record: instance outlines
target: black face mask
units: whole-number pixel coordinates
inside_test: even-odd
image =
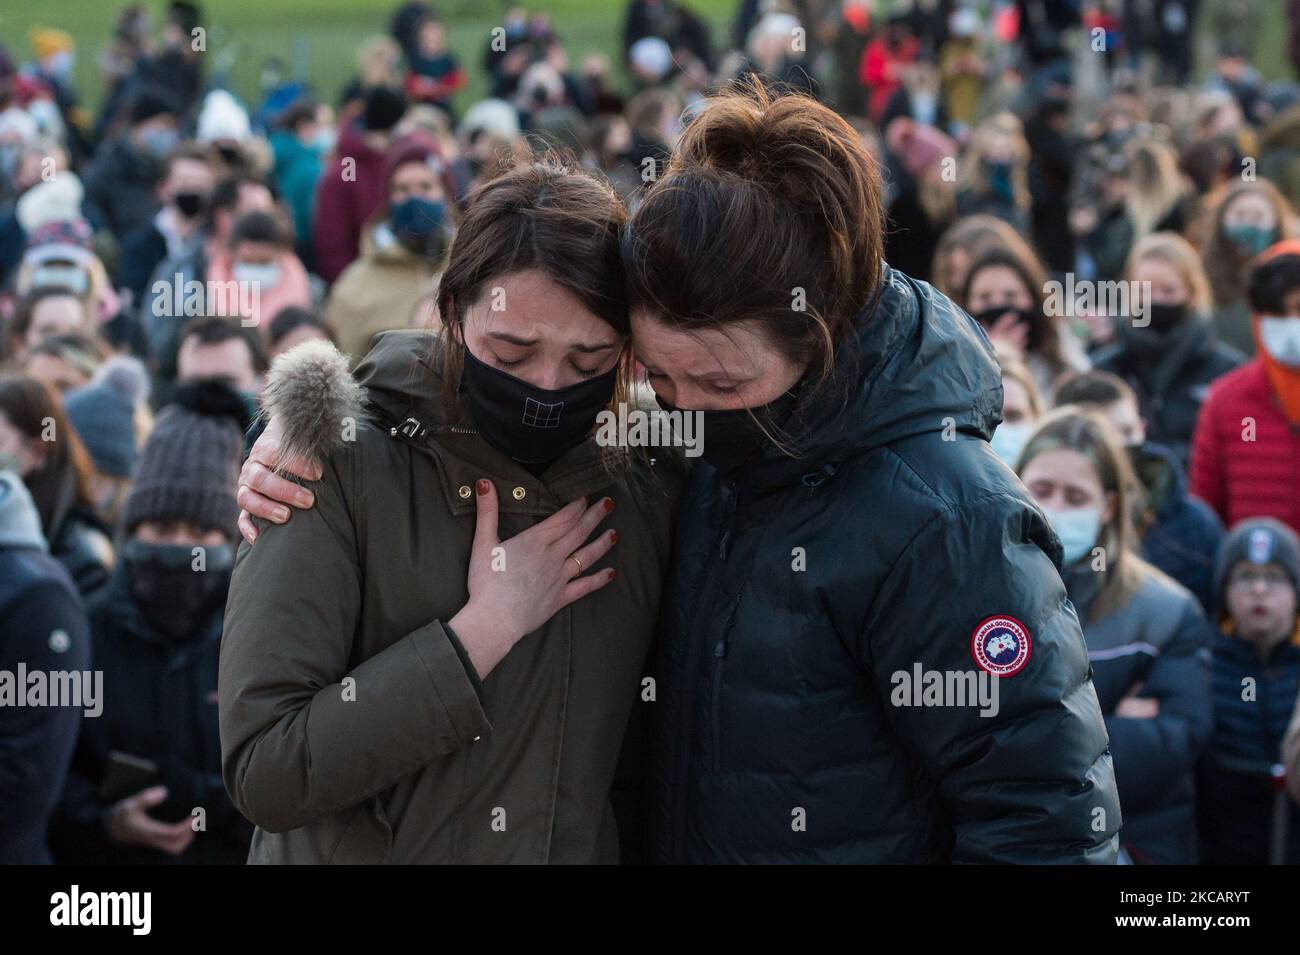
[[[174,205],[181,215],[191,219],[199,215],[203,210],[205,203],[205,198],[202,194],[195,192],[182,192],[176,194],[173,198]]]
[[[1029,351],[1036,351],[1042,343],[1045,318],[1041,313],[1030,309],[1015,309],[1004,306],[994,306],[971,315],[985,330],[992,328],[1003,315],[1009,312],[1014,314],[1028,329],[1026,346]]]
[[[1147,310],[1151,330],[1162,334],[1183,323],[1188,314],[1188,306],[1184,304],[1165,304],[1149,303]]]
[[[773,441],[764,430],[777,431],[788,421],[798,402],[797,390],[792,389],[766,405],[748,409],[703,411],[701,457],[714,467],[725,477],[732,475],[744,464],[757,457]],[[681,410],[656,395],[657,403],[667,412]]]
[[[153,544],[131,538],[123,545],[122,556],[131,596],[145,621],[160,636],[172,641],[180,641],[196,636],[198,631],[225,602],[234,562],[234,550],[229,544],[203,548],[205,570],[194,570],[195,557],[192,547],[187,545]]]
[[[558,390],[540,389],[480,361],[466,347],[460,390],[467,398],[476,429],[486,441],[536,475],[568,451],[580,444],[594,429],[598,413],[606,407],[612,397],[618,365],[604,374]]]

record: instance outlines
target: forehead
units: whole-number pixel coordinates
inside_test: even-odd
[[[504,333],[517,337],[550,339],[570,343],[616,342],[619,338],[618,332],[608,323],[590,311],[575,294],[539,270],[532,269],[489,280],[480,290],[477,301],[472,304],[466,317],[483,334]]]
[[[1038,453],[1025,465],[1023,479],[1027,482],[1038,479],[1051,480],[1067,486],[1100,489],[1100,481],[1092,464],[1087,457],[1080,452],[1069,448],[1056,448]]]
[[[715,372],[722,366],[729,370],[755,370],[761,367],[770,348],[757,326],[748,322],[733,323],[724,328],[683,330],[674,328],[654,318],[645,310],[635,310],[631,318],[634,349],[639,359],[661,371],[681,372],[687,375],[699,375]]]

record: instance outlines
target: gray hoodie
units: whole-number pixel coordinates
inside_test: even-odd
[[[49,550],[42,532],[38,511],[23,481],[16,473],[9,471],[0,471],[0,548],[37,548],[43,551]]]

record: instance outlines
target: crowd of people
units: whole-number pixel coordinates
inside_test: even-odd
[[[577,405],[613,386],[614,346],[627,337],[628,308],[720,316],[756,295],[748,273],[718,251],[768,266],[773,288],[790,262],[712,236],[764,217],[710,219],[746,181],[776,190],[800,212],[845,221],[828,263],[875,244],[898,279],[829,283],[818,307],[827,316],[915,296],[941,317],[951,301],[982,328],[1001,374],[1001,408],[965,410],[1054,531],[1063,586],[1082,632],[1124,821],[1119,858],[1137,863],[1300,863],[1300,81],[1264,79],[1252,64],[1262,29],[1251,3],[1160,0],[741,0],[725,34],[678,0],[630,0],[619,61],[575,48],[543,9],[512,8],[478,49],[452,49],[447,22],[424,0],[404,3],[358,43],[355,74],[326,91],[272,72],[255,97],[226,86],[193,38],[210,24],[189,0],[172,0],[157,31],[143,3],[122,10],[98,61],[103,89],[96,113],[72,83],[72,35],[51,25],[0,46],[0,670],[103,672],[102,710],[17,704],[0,694],[0,862],[241,863],[325,859],[382,845],[402,859],[432,847],[459,860],[497,851],[492,835],[444,835],[471,802],[463,775],[427,771],[466,751],[497,724],[497,753],[537,748],[548,718],[532,709],[512,733],[486,701],[541,700],[565,645],[547,616],[489,654],[475,637],[483,618],[370,582],[354,593],[346,571],[384,554],[436,576],[446,555],[417,545],[460,535],[465,524],[407,517],[409,488],[370,473],[364,495],[321,440],[293,446],[321,486],[249,480],[285,461],[248,456],[308,399],[285,394],[293,356],[343,354],[394,433],[421,439],[443,384],[466,400],[481,431],[502,411],[478,393],[507,367],[479,362],[467,318],[491,275],[515,297],[582,307],[619,342],[596,338],[581,354],[609,352],[588,383],[532,383]],[[633,687],[658,617],[723,633],[710,654],[712,772],[683,770],[642,787],[674,808],[674,860],[806,858],[788,843],[763,844],[736,814],[740,769],[754,766],[823,785],[827,759],[855,786],[911,771],[863,769],[843,714],[874,718],[834,696],[842,660],[862,648],[802,656],[761,632],[763,620],[799,631],[822,597],[699,597],[705,624],[681,604],[657,613],[668,517],[638,524],[653,587],[633,588],[580,625],[628,635],[628,657],[574,663],[573,700],[605,706],[604,673],[622,669]],[[823,190],[804,156],[745,158],[763,138],[731,114],[702,121],[716,92],[754,84],[829,106],[879,174],[880,235],[846,216],[870,184]],[[555,770],[550,809],[517,778],[500,784],[527,808],[518,817],[557,812],[555,790],[579,791],[570,815],[508,858],[636,858],[635,825],[602,816],[635,694],[613,707],[609,739],[594,732],[563,741],[602,768],[528,763],[533,779]],[[362,730],[320,699],[310,720],[296,706],[337,681],[317,654],[320,634],[294,631],[296,614],[322,625],[353,616],[358,642],[330,646],[331,664],[382,682],[388,705]],[[870,401],[828,408],[825,421],[792,420],[836,448],[905,437],[873,403],[929,414],[937,405],[883,376]],[[721,474],[745,464],[772,485],[799,484],[798,508],[852,469],[833,459],[788,475],[743,442]],[[751,706],[787,652],[818,725],[796,725]],[[682,358],[669,339],[641,349],[629,388],[700,408],[668,369]],[[887,849],[863,836],[869,858],[944,856],[938,837],[899,802],[889,824],[912,829]],[[411,351],[449,327],[464,347],[423,389],[410,390]],[[474,466],[438,467],[456,518],[485,517]],[[1005,808],[978,778],[924,788],[928,800],[974,799],[984,819]],[[602,492],[594,460],[552,477],[549,501]],[[679,525],[673,545],[682,578],[711,581],[695,529]],[[500,518],[537,517],[527,477],[538,478],[555,457],[527,460]],[[275,567],[330,548],[347,550],[347,566],[323,565],[280,591]],[[854,859],[848,804],[835,804],[827,825],[843,825],[816,858]],[[535,527],[588,534],[607,511],[562,509]],[[935,602],[920,567],[888,579],[914,606]],[[367,469],[405,476],[420,470],[372,441]],[[650,512],[632,478],[609,493],[609,511]],[[428,667],[438,691],[438,709],[403,705]],[[1300,4],[1290,3],[1290,67],[1300,76]],[[936,775],[923,723],[900,732]],[[670,732],[686,738],[694,704],[669,708]],[[399,621],[413,633],[401,657],[381,647]],[[659,182],[707,196],[691,214]],[[394,818],[426,812],[394,851]],[[820,511],[790,517],[790,532],[815,533]],[[579,574],[612,548],[575,550]],[[1214,36],[1211,61],[1197,71],[1198,40]],[[437,600],[465,602],[463,573]],[[253,545],[240,581],[235,558],[243,534]],[[471,73],[485,80],[487,96],[467,103]],[[426,746],[392,742],[440,726]],[[469,754],[456,773],[490,779]],[[546,625],[550,651],[521,639]],[[721,560],[748,538],[722,534]],[[862,339],[885,367],[891,347]],[[545,273],[568,292],[517,277]]]

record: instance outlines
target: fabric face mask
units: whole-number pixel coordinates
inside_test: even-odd
[[[1078,508],[1061,510],[1045,510],[1045,514],[1063,546],[1063,561],[1066,566],[1076,563],[1088,555],[1096,545],[1100,531],[1101,510],[1094,508]]]
[[[1020,423],[1008,423],[1004,422],[996,428],[990,442],[992,449],[1005,464],[1014,469],[1021,453],[1033,429],[1031,425]]]
[[[1263,348],[1274,360],[1291,368],[1300,368],[1300,317],[1265,317],[1259,319],[1259,337]]]
[[[1164,304],[1150,303],[1147,308],[1147,314],[1152,330],[1162,334],[1183,323],[1188,314],[1188,306],[1184,304]]]
[[[1238,225],[1234,226],[1225,226],[1223,230],[1225,238],[1235,246],[1243,257],[1252,258],[1267,249],[1274,241],[1275,229],[1268,229],[1254,225]]]
[[[235,281],[247,283],[254,287],[268,290],[274,288],[280,278],[281,268],[278,263],[246,263],[240,262],[233,265],[231,271],[232,277]]]
[[[194,548],[188,545],[156,544],[131,538],[122,547],[122,556],[131,596],[146,623],[162,637],[176,642],[192,637],[225,602],[234,562],[234,550],[229,544],[203,548],[205,570],[194,570]]]
[[[732,474],[742,465],[756,457],[772,442],[759,423],[771,430],[783,426],[797,405],[798,395],[791,390],[768,404],[749,409],[702,411],[702,440],[701,457],[725,476]],[[656,401],[666,412],[681,410],[656,395]]]
[[[583,441],[595,427],[597,414],[607,406],[612,396],[618,368],[617,362],[608,372],[562,389],[541,389],[480,361],[465,347],[460,392],[466,396],[476,429],[489,444],[536,474]]]

